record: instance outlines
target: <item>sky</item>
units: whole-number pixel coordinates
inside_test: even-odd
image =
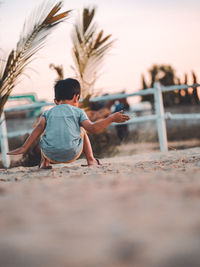
[[[147,82],[149,78],[148,71],[154,64],[167,64],[172,66],[176,71],[176,75],[183,80],[186,72],[190,79],[191,71],[195,71],[198,78],[200,71],[200,29],[200,0],[108,0],[77,0],[69,1],[65,0],[62,11],[72,9],[73,13],[69,19],[58,26],[52,33],[48,39],[44,48],[39,51],[35,60],[29,66],[25,75],[21,76],[20,82],[13,91],[13,94],[29,93],[33,92],[37,94],[39,100],[44,99],[49,101],[53,100],[53,87],[57,76],[55,72],[49,68],[49,64],[63,65],[65,78],[72,77],[74,74],[70,66],[74,64],[71,54],[72,48],[72,44],[70,35],[73,27],[74,20],[79,11],[80,13],[83,7],[88,7],[97,6],[96,20],[99,29],[103,29],[106,35],[111,34],[116,41],[113,47],[105,58],[103,66],[100,71],[101,75],[95,84],[96,92],[110,93],[124,91],[128,93],[138,91],[141,87],[141,74],[145,75]],[[5,59],[9,51],[15,47],[20,35],[24,22],[35,8],[44,1],[39,0],[1,0],[0,9],[0,58]]]

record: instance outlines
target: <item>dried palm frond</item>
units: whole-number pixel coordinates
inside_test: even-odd
[[[33,60],[33,56],[44,46],[46,39],[49,34],[58,24],[66,19],[71,11],[69,10],[65,12],[58,14],[62,6],[62,1],[61,1],[53,5],[50,2],[46,3],[45,2],[37,9],[33,12],[27,21],[25,21],[24,26],[15,50],[14,49],[10,52],[8,57],[5,62],[1,62],[0,67],[0,115],[1,115],[5,104],[12,90],[17,83],[20,76],[24,71],[29,63]]]
[[[74,71],[77,79],[80,81],[82,89],[82,97],[84,98],[88,95],[93,95],[94,85],[98,77],[97,74],[105,56],[112,46],[115,40],[110,40],[112,35],[103,36],[104,33],[103,30],[98,31],[96,23],[93,21],[95,14],[95,8],[84,8],[82,14],[82,19],[77,20],[72,33],[73,50],[72,52],[75,66],[71,66]]]
[[[58,79],[56,80],[60,80],[64,78],[64,73],[63,66],[61,65],[57,65],[56,67],[56,65],[52,63],[48,66],[52,69],[55,70],[58,76]]]

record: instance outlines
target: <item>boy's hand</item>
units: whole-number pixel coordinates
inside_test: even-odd
[[[44,130],[46,125],[46,121],[45,117],[42,117],[35,128],[34,129],[31,134],[26,140],[24,144],[20,147],[7,153],[9,155],[13,155],[24,154],[37,138],[42,134]]]
[[[7,153],[9,155],[15,155],[22,154],[26,152],[26,150],[23,146],[19,148],[18,148]]]
[[[129,120],[131,118],[127,115],[122,113],[124,112],[123,111],[119,111],[119,112],[114,113],[111,115],[110,116],[112,120],[113,121],[111,122],[122,123]]]

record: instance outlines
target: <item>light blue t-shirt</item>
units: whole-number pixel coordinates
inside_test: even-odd
[[[60,104],[46,111],[42,114],[46,119],[46,126],[44,134],[41,139],[40,146],[44,154],[50,159],[56,161],[61,161],[65,162],[70,161],[76,158],[80,153],[82,149],[83,145],[83,141],[81,138],[81,132],[80,125],[81,127],[81,122],[88,119],[87,115],[82,109],[66,104]]]

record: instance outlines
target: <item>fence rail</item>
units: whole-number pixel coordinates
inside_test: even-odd
[[[160,146],[160,150],[163,152],[167,152],[168,150],[167,134],[166,127],[166,119],[176,120],[193,119],[200,119],[200,114],[196,113],[188,114],[171,114],[170,112],[164,113],[163,96],[163,92],[173,91],[178,90],[186,90],[189,88],[196,88],[200,86],[200,84],[186,85],[176,85],[164,87],[161,87],[159,83],[155,83],[153,88],[149,88],[144,90],[128,94],[123,93],[119,94],[115,94],[92,98],[89,100],[93,102],[105,101],[128,98],[129,97],[148,95],[152,94],[154,97],[155,114],[136,117],[131,118],[126,124],[141,122],[150,121],[157,121],[157,129],[159,142]],[[25,131],[20,131],[9,133],[7,133],[6,123],[5,116],[4,112],[9,111],[34,110],[35,108],[54,105],[52,103],[34,103],[32,104],[9,108],[5,109],[1,117],[0,124],[0,139],[1,143],[2,163],[5,168],[10,168],[10,158],[7,154],[8,150],[8,137],[15,137],[26,133],[30,133],[32,130],[28,129]]]

